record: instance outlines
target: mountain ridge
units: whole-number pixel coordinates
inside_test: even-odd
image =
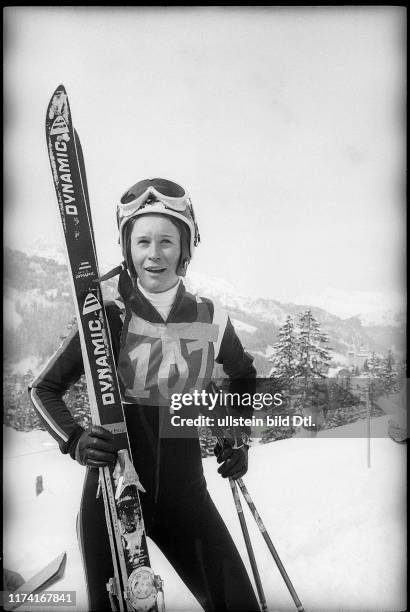
[[[283,302],[269,298],[241,296],[228,282],[201,274],[190,274],[184,281],[189,291],[211,298],[227,310],[246,349],[255,355],[255,364],[260,375],[266,375],[270,368],[269,359],[273,346],[277,340],[277,330],[289,314],[295,318],[309,307],[319,321],[323,331],[329,335],[329,344],[337,357],[336,364],[347,365],[347,352],[353,345],[358,349],[363,346],[369,351],[386,352],[393,344],[400,353],[400,338],[403,334],[402,326],[364,326],[359,317],[342,318],[314,305]],[[4,295],[6,336],[10,343],[20,345],[23,337],[28,343],[29,355],[43,358],[53,350],[53,332],[56,340],[64,334],[68,322],[73,319],[74,313],[67,267],[51,256],[52,251],[47,251],[47,255],[31,254],[5,247],[5,258]],[[114,295],[116,288],[116,280],[104,284],[104,295],[108,298]],[[28,356],[21,346],[20,352],[15,348],[8,351],[8,357],[20,360]],[[36,337],[37,348],[29,338]]]

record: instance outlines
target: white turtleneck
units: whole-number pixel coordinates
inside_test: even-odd
[[[176,285],[168,290],[158,293],[153,293],[148,291],[143,287],[137,278],[137,283],[138,287],[141,292],[160,314],[163,318],[165,322],[171,310],[173,304],[180,284],[180,279]]]

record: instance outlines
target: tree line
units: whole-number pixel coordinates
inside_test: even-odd
[[[322,332],[320,323],[313,315],[310,308],[298,315],[296,323],[292,316],[288,315],[284,323],[278,330],[278,339],[273,348],[274,354],[270,360],[272,364],[270,377],[275,380],[277,388],[287,399],[285,414],[311,416],[316,425],[311,428],[315,431],[337,427],[365,418],[370,405],[370,416],[379,416],[385,413],[377,405],[377,398],[398,392],[405,378],[405,364],[397,361],[390,349],[385,356],[378,355],[373,351],[360,370],[357,366],[343,368],[335,375],[329,377],[329,368],[332,362],[332,350],[328,343],[328,336]],[[295,435],[295,428],[270,427],[263,432],[262,443]]]
[[[404,364],[397,361],[391,350],[384,357],[372,352],[359,372],[354,368],[346,368],[335,378],[329,378],[328,373],[332,360],[332,352],[327,335],[322,331],[320,323],[313,315],[311,309],[299,314],[296,322],[290,314],[278,331],[278,337],[271,360],[272,366],[268,381],[269,391],[282,393],[287,400],[282,410],[275,409],[275,414],[298,414],[304,416],[311,414],[320,422],[320,428],[336,427],[366,417],[366,400],[370,401],[372,417],[383,413],[377,406],[377,397],[396,392],[405,377]],[[20,375],[6,370],[4,374],[4,424],[19,430],[45,429],[29,399],[27,389],[33,378],[31,373]],[[85,378],[83,377],[70,387],[64,399],[78,422],[86,428],[90,423],[89,404]],[[261,443],[293,436],[296,428],[269,427],[263,432]],[[201,432],[200,441],[203,456],[211,456],[216,440]],[[66,331],[59,337],[63,339],[74,322],[73,317]]]

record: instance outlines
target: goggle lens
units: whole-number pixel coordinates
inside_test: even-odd
[[[156,178],[152,179],[147,179],[140,181],[130,188],[121,198],[121,203],[125,204],[129,203],[135,199],[141,197],[146,192],[149,187],[153,187],[161,194],[166,197],[177,198],[185,197],[185,189],[178,184],[166,179]]]

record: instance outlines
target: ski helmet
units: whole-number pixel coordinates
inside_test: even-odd
[[[117,220],[119,231],[119,240],[124,259],[131,272],[135,274],[130,251],[130,240],[132,228],[136,218],[144,214],[160,214],[168,216],[177,227],[181,237],[181,255],[177,270],[178,276],[184,276],[189,262],[193,255],[194,248],[199,244],[200,237],[191,200],[187,191],[177,183],[166,179],[153,178],[139,181],[124,193],[117,208]]]

